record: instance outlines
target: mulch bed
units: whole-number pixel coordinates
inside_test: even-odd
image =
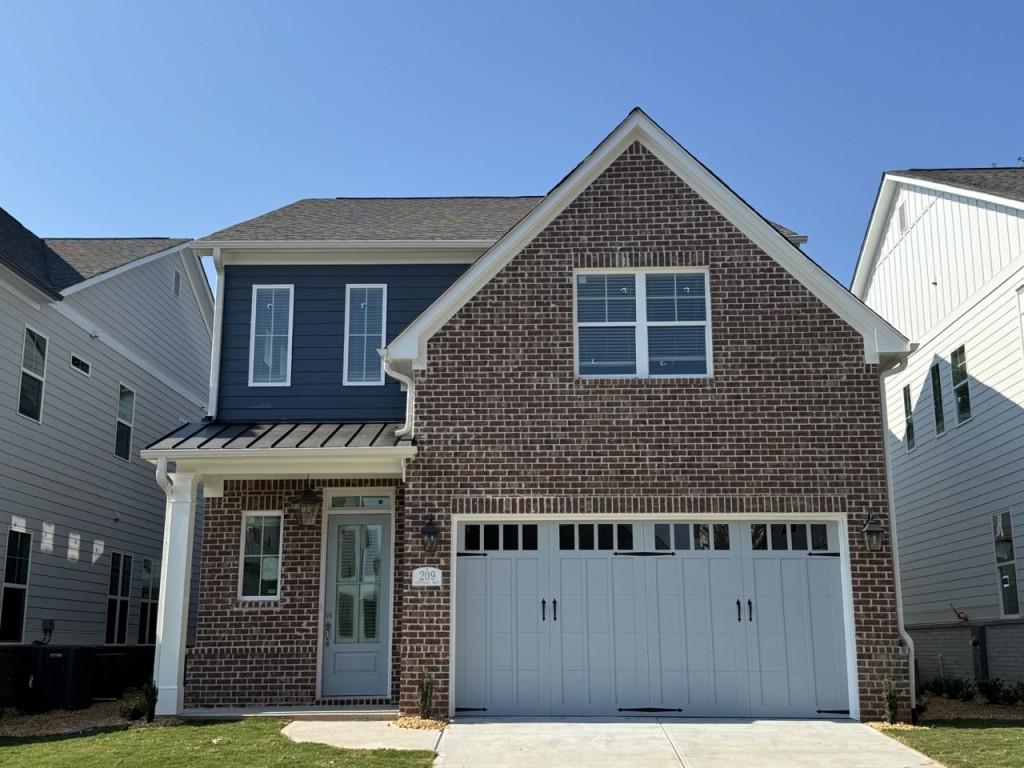
[[[159,718],[153,723],[148,723],[144,720],[130,721],[124,719],[118,714],[122,701],[100,701],[82,710],[59,710],[38,714],[22,714],[12,709],[6,709],[0,719],[0,737],[26,737],[45,736],[76,733],[105,728],[130,728],[159,727],[178,724],[183,721],[179,718]]]
[[[974,701],[964,702],[954,699],[932,696],[922,697],[922,701],[925,705],[925,710],[922,718],[925,724],[930,720],[973,719],[1024,720],[1024,707],[1017,705],[1010,706],[989,704],[979,695]]]

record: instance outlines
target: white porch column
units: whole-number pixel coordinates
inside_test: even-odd
[[[192,473],[174,473],[169,475],[173,482],[167,500],[162,555],[162,577],[160,581],[154,668],[154,679],[158,691],[156,715],[179,715],[183,708],[183,678],[192,569],[196,494],[199,477]]]

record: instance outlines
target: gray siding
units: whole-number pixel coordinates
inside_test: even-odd
[[[466,264],[404,265],[229,266],[225,268],[223,327],[218,414],[220,419],[246,421],[304,419],[331,420],[376,420],[399,421],[404,418],[405,398],[397,381],[387,378],[384,386],[342,386],[342,379],[346,284],[387,284],[387,338],[389,342],[436,299],[467,268]],[[291,284],[295,285],[293,344],[291,383],[289,387],[248,387],[248,375],[252,289],[253,284]]]
[[[152,465],[138,458],[139,449],[182,422],[203,417],[206,375],[193,374],[208,364],[209,339],[204,329],[197,335],[198,307],[184,282],[179,312],[196,318],[176,318],[173,304],[147,301],[142,294],[133,269],[75,294],[75,309],[89,315],[89,332],[62,314],[61,304],[34,307],[0,286],[0,429],[5,437],[0,443],[0,558],[4,557],[10,525],[23,526],[33,534],[24,642],[42,640],[41,621],[47,617],[57,621],[53,643],[96,644],[104,643],[107,589],[111,551],[130,553],[134,557],[128,632],[130,644],[137,638],[143,557],[160,560],[165,499],[154,480]],[[21,353],[25,324],[49,337],[41,425],[17,414]],[[136,390],[132,459],[127,462],[114,456],[114,435],[119,381]],[[199,356],[185,369],[163,352],[178,341],[169,335],[149,336],[140,329],[165,323],[189,335],[190,355]],[[72,353],[92,364],[88,378],[69,366]],[[170,375],[193,385],[184,393],[163,382]],[[129,356],[123,355],[106,340],[118,340],[129,348]],[[161,286],[172,296],[169,268]],[[152,264],[137,268],[139,272],[157,272]],[[99,305],[105,310],[93,315],[90,308]],[[102,301],[89,294],[102,293]]]
[[[993,678],[998,677],[1005,681],[1024,682],[1024,624],[1018,622],[986,627],[986,640],[989,663],[989,676]]]
[[[942,676],[971,680],[975,678],[974,651],[972,647],[972,631],[967,627],[942,627],[913,630],[911,634],[915,647],[915,659],[920,681]]]

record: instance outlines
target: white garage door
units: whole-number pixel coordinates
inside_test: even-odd
[[[629,715],[834,717],[848,713],[841,565],[835,523],[765,521],[761,522],[526,522],[466,523],[459,526],[456,580],[455,711],[462,714],[513,715]]]

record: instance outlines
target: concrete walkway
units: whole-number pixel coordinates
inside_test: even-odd
[[[585,766],[591,768],[802,768],[942,768],[939,764],[862,724],[845,721],[653,719],[643,718],[600,719],[524,719],[508,720],[459,719],[443,732],[407,730],[386,722],[292,721],[282,732],[294,741],[313,741],[339,747],[373,749],[436,750],[435,768],[542,768],[546,766]]]

